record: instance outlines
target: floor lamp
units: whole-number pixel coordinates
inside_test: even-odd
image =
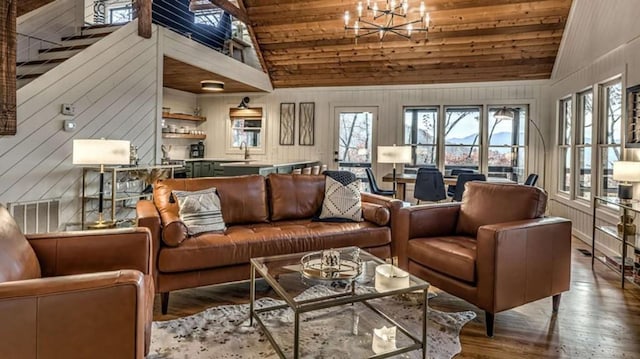
[[[98,221],[87,226],[91,229],[101,229],[114,227],[115,225],[113,218],[109,221],[104,220],[103,212],[104,190],[104,165],[122,165],[130,163],[130,141],[97,139],[82,139],[80,140],[73,140],[73,164],[87,166],[100,165],[99,190],[99,199]],[[116,190],[115,183],[112,183],[112,191]]]
[[[396,146],[395,144],[392,146],[377,146],[377,163],[393,163],[393,188],[394,198],[396,198],[396,189],[397,185],[396,174],[396,164],[411,163],[412,159],[411,146]]]
[[[529,119],[529,123],[534,126],[533,127],[536,131],[539,137],[543,147],[543,184],[546,185],[546,156],[547,152],[546,145],[544,138],[539,127],[533,120]],[[502,119],[507,120],[514,120],[515,116],[514,110],[503,107],[495,112],[494,118],[498,120]]]

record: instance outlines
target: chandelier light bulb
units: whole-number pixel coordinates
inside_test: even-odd
[[[394,10],[396,8],[396,4],[395,0],[390,0],[390,10]]]
[[[424,19],[424,23],[426,28],[428,28],[430,23],[430,17],[429,13],[426,13],[426,15]]]
[[[379,36],[380,40],[382,40],[384,35],[384,31],[385,30],[381,29],[379,31]]]
[[[405,0],[402,5],[403,11],[404,14],[406,15],[408,11],[409,6],[408,4],[408,0]]]
[[[378,12],[378,6],[377,1],[374,1],[373,9],[374,15]]]
[[[350,16],[349,18],[349,11],[345,11],[344,16],[345,27],[346,26],[348,26]]]
[[[425,13],[426,9],[425,4],[426,3],[422,2],[420,4],[419,10],[421,19],[422,18],[424,18]]]
[[[357,21],[355,21],[354,28],[354,32],[357,37],[359,30],[359,22]]]
[[[362,2],[358,2],[357,11],[358,13],[358,17],[362,17],[362,13],[363,7]]]
[[[413,29],[413,28],[412,24],[408,24],[407,27],[407,33],[410,37]]]

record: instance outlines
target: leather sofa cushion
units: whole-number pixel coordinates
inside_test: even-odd
[[[194,270],[198,270],[249,263],[250,258],[275,255],[310,251],[349,246],[357,246],[363,248],[389,245],[391,236],[389,226],[382,227],[370,222],[354,222],[344,223],[314,222],[308,220],[283,221],[271,223],[228,227],[225,234],[208,233],[191,238],[178,247],[173,248],[167,247],[162,248],[159,255],[158,265],[160,272],[180,272]]]
[[[33,279],[41,277],[41,271],[38,259],[33,249],[6,208],[0,205],[0,283],[10,281]]]
[[[543,190],[536,187],[513,184],[494,184],[483,182],[468,182],[465,189],[457,223],[456,233],[475,237],[479,227],[489,224],[496,224],[542,217],[546,208],[547,196]]]
[[[308,176],[284,174],[269,174],[268,179],[271,213],[271,220],[275,221],[311,218],[319,212],[323,203],[325,187],[325,176]]]
[[[268,212],[265,178],[257,174],[248,176],[183,179],[171,179],[159,181],[154,185],[154,202],[161,216],[163,226],[179,219],[179,207],[177,201],[170,200],[171,190],[194,191],[215,187],[220,198],[223,220],[228,225],[250,223],[268,222],[269,217]]]
[[[408,246],[408,250],[409,260],[418,263],[423,266],[433,270],[473,284],[476,280],[476,241],[472,238],[461,236],[451,236],[449,237],[440,237],[418,238],[410,240]]]

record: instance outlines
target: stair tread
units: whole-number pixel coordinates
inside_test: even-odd
[[[93,25],[84,26],[80,29],[84,30],[100,28],[115,27],[120,27],[124,25],[122,24],[95,24]]]
[[[61,40],[64,41],[78,40],[85,39],[93,38],[104,37],[108,36],[111,33],[101,33],[82,35],[77,35],[65,37],[62,37]]]
[[[74,45],[72,46],[52,47],[53,48],[41,49],[40,48],[39,53],[62,52],[63,51],[82,50],[90,46],[91,45]]]
[[[45,73],[29,73],[31,74],[17,75],[16,78],[19,79],[25,79],[36,78],[44,74]]]
[[[21,66],[30,65],[42,65],[52,63],[58,63],[66,61],[68,59],[49,59],[47,60],[37,60],[21,62],[17,62],[16,65],[17,67]]]

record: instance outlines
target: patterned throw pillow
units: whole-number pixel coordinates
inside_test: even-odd
[[[189,236],[191,236],[206,232],[224,232],[226,228],[222,215],[220,201],[215,188],[210,188],[205,190],[195,191],[173,191],[174,196],[177,198],[179,206],[179,213],[180,217],[187,228]]]
[[[319,217],[321,220],[332,219],[344,219],[358,222],[362,221],[361,195],[359,190],[360,184],[359,180],[354,181],[345,185],[326,175],[325,194],[321,213]]]

